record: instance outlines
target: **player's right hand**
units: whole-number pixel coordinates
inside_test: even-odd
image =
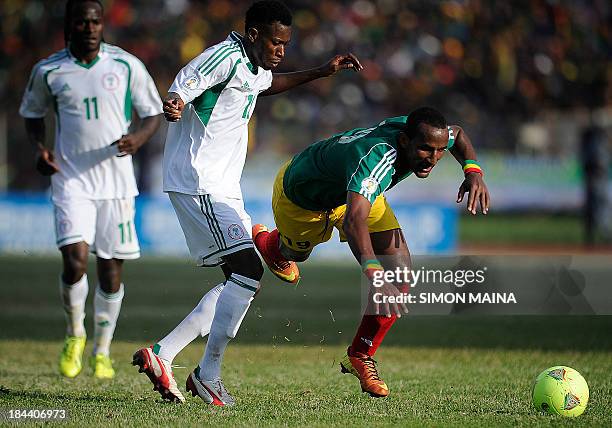
[[[183,110],[185,105],[181,98],[177,94],[171,93],[166,98],[163,103],[163,108],[164,116],[168,122],[176,122],[180,120]]]
[[[50,176],[57,172],[59,172],[59,168],[55,161],[53,153],[51,150],[44,148],[40,148],[39,151],[36,166],[37,171],[44,176]]]

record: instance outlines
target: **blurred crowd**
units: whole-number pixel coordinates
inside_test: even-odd
[[[512,152],[516,148],[519,125],[531,121],[544,111],[570,111],[612,105],[612,3],[606,0],[521,0],[508,2],[488,0],[442,1],[406,0],[364,0],[322,1],[286,0],[294,14],[293,37],[280,72],[319,66],[337,53],[351,51],[358,56],[366,68],[359,74],[351,72],[331,79],[317,81],[283,95],[259,99],[254,122],[254,150],[292,154],[315,140],[341,130],[370,125],[385,117],[404,114],[418,105],[432,105],[443,111],[451,122],[463,124],[480,147]],[[186,0],[105,0],[106,40],[135,54],[146,64],[163,97],[178,69],[208,46],[224,39],[231,30],[243,31],[243,16],[251,1],[239,0],[190,1]],[[37,188],[45,182],[34,175],[32,157],[17,110],[31,67],[40,59],[62,48],[64,1],[2,0],[0,7],[0,93],[5,101],[0,111],[7,124],[9,187],[13,189]],[[163,131],[139,157],[140,171],[147,171],[150,162],[157,161],[163,140]]]

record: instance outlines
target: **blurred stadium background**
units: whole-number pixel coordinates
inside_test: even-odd
[[[294,14],[293,38],[281,70],[289,71],[318,66],[337,52],[354,51],[366,69],[319,81],[281,95],[258,100],[242,189],[253,220],[270,222],[271,182],[280,164],[308,144],[341,130],[374,124],[386,117],[405,114],[419,105],[433,105],[467,130],[479,152],[492,197],[491,215],[472,217],[454,203],[462,174],[453,158],[444,159],[428,180],[407,179],[388,196],[404,228],[413,253],[564,253],[587,252],[589,271],[609,277],[612,228],[611,200],[610,135],[612,124],[612,5],[606,0],[436,1],[372,0],[320,1],[286,0]],[[395,391],[392,401],[365,400],[347,378],[337,378],[336,358],[349,343],[359,318],[358,267],[334,262],[350,256],[347,247],[331,243],[316,250],[320,259],[333,259],[334,263],[306,263],[300,287],[280,287],[268,272],[264,278],[265,284],[226,360],[228,385],[245,404],[233,413],[211,413],[206,421],[220,424],[365,425],[393,424],[441,426],[447,424],[551,426],[530,408],[529,384],[539,371],[555,363],[570,364],[582,372],[592,388],[593,403],[581,421],[586,426],[610,426],[611,316],[405,316],[391,332],[380,354],[383,372]],[[73,382],[58,377],[55,365],[64,323],[55,283],[61,264],[54,242],[49,182],[35,171],[33,154],[17,111],[31,68],[40,59],[63,47],[64,0],[1,0],[0,5],[0,175],[0,399],[15,407],[68,407],[78,425],[122,420],[201,425],[201,405],[192,400],[184,407],[152,406],[154,394],[129,364],[132,352],[170,330],[193,306],[203,291],[221,280],[219,271],[195,269],[186,256],[186,245],[173,212],[161,190],[161,161],[165,127],[135,156],[140,190],[137,225],[145,257],[125,265],[127,291],[113,347],[118,377],[112,388],[83,376]],[[231,29],[243,31],[243,15],[251,1],[106,0],[105,39],[137,55],[147,66],[163,96],[178,69],[207,46],[225,38]],[[201,352],[201,340],[181,354],[177,374],[182,380]],[[52,114],[47,122],[49,143],[52,139]],[[92,315],[88,305],[87,328],[91,331]]]
[[[462,247],[469,251],[485,246],[558,247],[575,249],[582,244],[609,246],[611,235],[610,129],[612,125],[612,33],[609,25],[612,8],[606,0],[586,1],[535,0],[518,2],[361,0],[357,1],[287,1],[294,13],[293,38],[281,70],[287,71],[320,65],[337,52],[352,51],[363,61],[364,71],[315,82],[282,95],[260,99],[252,122],[251,149],[243,179],[243,190],[254,219],[269,220],[270,183],[281,162],[309,144],[338,131],[376,123],[384,117],[405,114],[418,105],[432,105],[444,112],[450,122],[462,124],[478,148],[492,196],[491,216],[487,219],[471,218],[453,203],[462,174],[450,155],[426,182],[409,179],[391,194],[415,252],[452,252]],[[0,3],[0,93],[5,101],[0,111],[0,251],[54,251],[47,180],[35,173],[33,155],[17,110],[31,67],[40,59],[63,47],[63,1],[5,0]],[[251,1],[107,0],[105,39],[137,55],[147,66],[163,96],[178,69],[207,46],[225,38],[231,28],[243,32],[243,14]],[[144,249],[152,253],[185,254],[184,241],[161,188],[160,168],[165,132],[165,127],[135,156],[141,189],[139,227]],[[324,255],[346,253],[334,245]]]

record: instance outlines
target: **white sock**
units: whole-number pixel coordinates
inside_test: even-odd
[[[60,286],[60,295],[63,303],[67,324],[66,336],[77,336],[81,337],[86,335],[84,324],[85,314],[85,305],[89,287],[86,273],[84,274],[79,281],[71,285],[65,284],[60,276],[59,284]]]
[[[218,299],[212,324],[204,356],[200,362],[200,379],[210,381],[220,376],[221,363],[225,349],[230,339],[234,338],[259,286],[259,282],[237,274],[232,273]]]
[[[159,357],[171,364],[177,354],[196,338],[199,334],[203,337],[209,333],[215,312],[217,301],[225,285],[226,284],[222,283],[213,288],[204,295],[198,304],[184,320],[167,335],[154,345],[153,350]]]
[[[94,342],[93,355],[101,354],[109,356],[110,350],[110,345],[112,340],[124,295],[124,287],[122,283],[119,290],[115,293],[107,293],[102,290],[99,285],[96,289],[94,299]]]

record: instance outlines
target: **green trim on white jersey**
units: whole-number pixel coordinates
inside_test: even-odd
[[[97,54],[96,58],[89,63],[84,63],[80,61],[77,59],[75,59],[74,63],[86,69],[90,69],[91,68],[100,60],[100,56],[98,55]]]
[[[50,95],[51,95],[53,102],[54,111],[56,115],[57,126],[59,131],[61,131],[61,126],[60,115],[58,109],[57,96],[53,95],[51,88],[48,82],[48,77],[51,72],[58,70],[60,67],[59,65],[54,68],[47,70],[44,75],[43,79],[46,86]]]
[[[46,59],[39,62],[35,67],[30,76],[30,79],[27,87],[28,91],[31,91],[36,75],[42,66],[49,65],[55,62],[61,61],[69,56],[65,48],[64,49],[50,56]]]
[[[125,118],[127,122],[131,122],[132,118],[132,103],[131,90],[132,76],[132,72],[130,64],[126,61],[122,59],[118,58],[113,58],[113,60],[125,65],[128,70],[128,78],[125,97],[124,106],[124,112]]]
[[[163,175],[163,189],[167,192],[175,192],[192,195],[216,194],[239,197],[241,193],[239,184],[248,144],[248,124],[259,94],[269,88],[273,77],[271,71],[262,69],[257,73],[253,72],[240,41],[235,34],[230,34],[225,40],[205,50],[180,70],[168,91],[178,94],[186,105],[180,121],[169,124],[164,150]]]
[[[192,101],[192,104],[198,116],[202,122],[202,124],[206,126],[208,124],[214,108],[222,92],[233,77],[235,75],[237,66],[241,63],[241,59],[238,59],[234,65],[230,74],[226,80],[208,89],[201,95]]]
[[[102,44],[96,61],[86,65],[80,64],[68,49],[64,49],[37,64],[23,97],[19,111],[24,118],[45,118],[53,107],[57,118],[54,148],[60,171],[51,177],[53,200],[66,200],[80,198],[96,200],[130,197],[138,194],[130,156],[117,157],[117,148],[113,143],[128,133],[133,110],[142,118],[154,116],[162,113],[162,103],[152,78],[139,60],[124,50]]]
[[[233,43],[230,45],[226,46],[219,49],[210,57],[201,64],[197,69],[202,75],[207,76],[220,64],[229,56],[233,53],[240,52],[237,44]]]

